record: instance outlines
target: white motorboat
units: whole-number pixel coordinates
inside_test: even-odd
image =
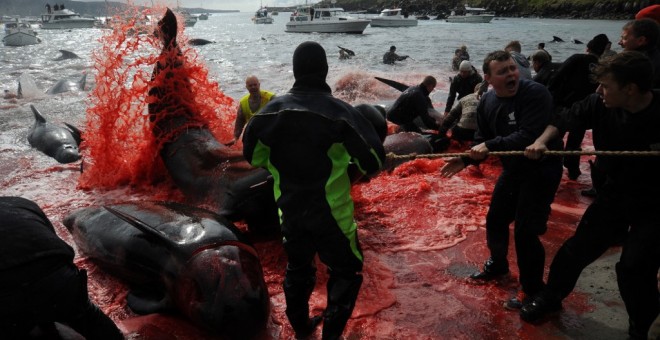
[[[37,44],[42,42],[40,38],[37,37],[37,32],[32,28],[30,24],[20,21],[14,22],[9,22],[5,24],[5,30],[6,34],[3,38],[2,41],[5,46],[21,46],[32,45]]]
[[[446,19],[447,22],[454,23],[489,23],[495,16],[494,12],[489,12],[484,8],[475,8],[465,5],[465,9],[462,15],[457,15],[455,11],[452,11],[450,15]]]
[[[192,27],[197,23],[198,19],[198,18],[187,11],[178,8],[177,11],[183,18],[184,22],[184,27]]]
[[[371,18],[371,27],[400,27],[417,26],[418,22],[417,18],[402,13],[402,9],[398,8],[393,9],[383,9],[378,17]]]
[[[326,8],[302,7],[292,14],[289,22],[286,23],[286,32],[309,33],[341,33],[362,34],[365,29],[369,24],[370,20],[357,18],[346,15],[343,9],[338,7]]]
[[[275,21],[274,20],[270,14],[267,9],[263,7],[256,11],[254,16],[252,17],[252,21],[256,24],[271,24]]]
[[[90,28],[94,27],[96,19],[92,18],[85,18],[74,12],[68,9],[62,9],[58,10],[55,10],[50,13],[42,14],[41,17],[41,27],[44,29],[62,29],[85,28]]]

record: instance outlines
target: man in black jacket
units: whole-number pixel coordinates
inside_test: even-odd
[[[0,197],[0,328],[3,338],[12,339],[23,339],[37,326],[49,338],[56,337],[55,322],[67,325],[88,339],[116,340],[124,338],[113,322],[90,301],[87,292],[87,278],[85,270],[80,270],[73,264],[74,252],[72,248],[57,236],[51,223],[40,208],[34,202],[18,197]]]
[[[605,34],[599,34],[587,43],[586,53],[580,53],[570,56],[557,71],[549,83],[548,88],[552,95],[556,110],[569,107],[574,103],[583,99],[594,92],[598,86],[591,78],[591,65],[597,64],[609,40]],[[570,130],[566,139],[565,151],[580,151],[586,130]],[[568,178],[575,181],[581,173],[579,166],[580,156],[568,156],[564,158],[564,166],[568,171]]]
[[[313,333],[321,317],[309,318],[309,299],[316,281],[315,254],[328,267],[327,306],[323,316],[322,339],[338,339],[352,313],[362,281],[363,256],[358,241],[356,224],[353,218],[353,202],[350,195],[351,181],[349,167],[363,174],[373,174],[381,168],[385,155],[381,140],[373,125],[358,111],[347,103],[333,97],[326,81],[328,69],[325,51],[317,42],[305,42],[296,47],[293,57],[294,86],[288,93],[271,101],[248,123],[243,139],[245,158],[254,166],[267,168],[273,176],[275,199],[280,212],[282,233],[288,260],[284,284],[287,317],[298,338],[303,338]]]
[[[452,78],[445,108],[445,117],[448,115],[452,108],[455,100],[459,100],[465,96],[473,93],[476,86],[481,83],[483,79],[469,61],[461,61],[458,74]]]
[[[657,274],[660,267],[660,177],[660,157],[629,157],[623,158],[599,156],[599,168],[602,173],[602,180],[593,182],[599,194],[584,213],[574,235],[561,246],[551,264],[546,288],[536,296],[532,302],[521,309],[521,318],[526,321],[535,321],[547,314],[561,309],[561,301],[568,296],[573,289],[583,269],[602,255],[609,247],[622,243],[621,258],[616,265],[617,283],[629,317],[629,334],[632,339],[645,339],[650,326],[659,313],[659,299]],[[660,91],[652,89],[654,74],[652,64],[644,54],[633,51],[625,51],[605,60],[594,70],[599,82],[597,92],[562,112],[536,141],[526,148],[525,155],[537,160],[547,148],[546,143],[573,126],[592,130],[595,150],[627,151],[648,151],[660,149],[660,135],[657,130],[660,125]]]
[[[482,270],[471,275],[471,279],[478,281],[490,281],[508,274],[509,225],[514,221],[514,238],[521,286],[525,297],[519,298],[515,297],[506,302],[505,308],[516,309],[521,307],[526,297],[530,298],[543,289],[543,279],[545,251],[539,237],[546,232],[550,207],[561,178],[561,162],[559,158],[547,158],[540,160],[533,160],[517,157],[502,157],[501,161],[503,170],[495,185],[486,219],[486,235],[490,256],[485,263]],[[469,157],[451,158],[441,170],[442,177],[451,177],[470,164],[476,164],[485,159],[490,151],[505,151],[522,150],[539,136],[552,118],[552,99],[546,87],[531,80],[521,79],[516,63],[510,54],[504,51],[494,51],[485,58],[483,66],[485,80],[493,86],[493,90],[484,94],[477,108],[477,129]],[[550,145],[555,151],[561,148],[561,140],[555,138]]]
[[[437,130],[439,126],[438,121],[441,121],[442,117],[432,117],[433,107],[429,94],[434,90],[437,83],[436,79],[431,76],[426,76],[420,85],[408,87],[388,109],[386,114],[387,120],[400,126],[403,131],[416,132],[420,133],[421,129],[415,121],[417,118],[421,119],[421,123],[429,129]]]

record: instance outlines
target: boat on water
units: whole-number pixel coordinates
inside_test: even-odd
[[[455,23],[490,23],[495,16],[495,13],[489,12],[484,8],[470,7],[466,4],[462,15],[458,15],[455,10],[446,18],[446,22]]]
[[[209,14],[207,13],[201,13],[198,17],[199,20],[208,20]]]
[[[290,16],[290,21],[286,23],[285,32],[308,33],[339,33],[362,34],[370,22],[370,20],[357,18],[347,15],[342,8],[338,7],[323,8],[305,7],[301,7]]]
[[[271,24],[275,21],[274,20],[266,8],[262,7],[260,9],[256,11],[254,16],[252,17],[252,21],[256,24]]]
[[[96,20],[93,18],[88,18],[82,17],[78,14],[68,9],[61,9],[57,10],[53,10],[52,12],[41,15],[41,29],[62,29],[85,28],[90,28],[94,27]]]
[[[198,19],[198,18],[187,11],[183,10],[179,8],[177,11],[183,18],[185,27],[192,27],[197,23]]]
[[[386,9],[382,10],[379,16],[372,18],[370,23],[371,27],[401,27],[418,26],[418,21],[416,17],[410,16],[406,13],[405,15],[401,8],[395,8],[393,9]]]
[[[11,22],[5,23],[5,30],[6,34],[3,38],[2,41],[5,46],[21,46],[32,45],[37,44],[42,42],[40,38],[37,37],[37,32],[33,29],[31,25],[25,22],[21,21]]]

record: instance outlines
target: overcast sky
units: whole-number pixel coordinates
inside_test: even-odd
[[[230,10],[239,10],[243,12],[252,12],[257,10],[262,3],[265,6],[290,6],[304,4],[306,0],[178,0],[181,7],[193,7],[195,8],[200,7],[209,9]],[[177,0],[153,0],[153,3],[162,3],[166,5],[176,7]],[[133,3],[139,5],[151,5],[152,1],[150,0],[133,0]],[[105,1],[103,0],[78,0],[81,1]],[[126,0],[114,0],[113,1],[123,2]],[[310,4],[318,1],[309,1]]]

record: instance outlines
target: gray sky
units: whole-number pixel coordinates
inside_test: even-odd
[[[265,6],[291,6],[305,3],[305,0],[178,0],[181,7],[200,7],[209,9],[230,10],[239,10],[243,12],[252,12],[257,10],[262,3]],[[153,0],[153,3],[162,3],[166,5],[176,7],[177,3],[177,0]],[[139,5],[151,5],[152,1],[150,0],[133,0],[133,3]],[[94,1],[104,1],[102,0],[78,0],[87,2]],[[116,1],[122,2],[126,0],[113,0]],[[309,1],[310,4],[318,1]]]

